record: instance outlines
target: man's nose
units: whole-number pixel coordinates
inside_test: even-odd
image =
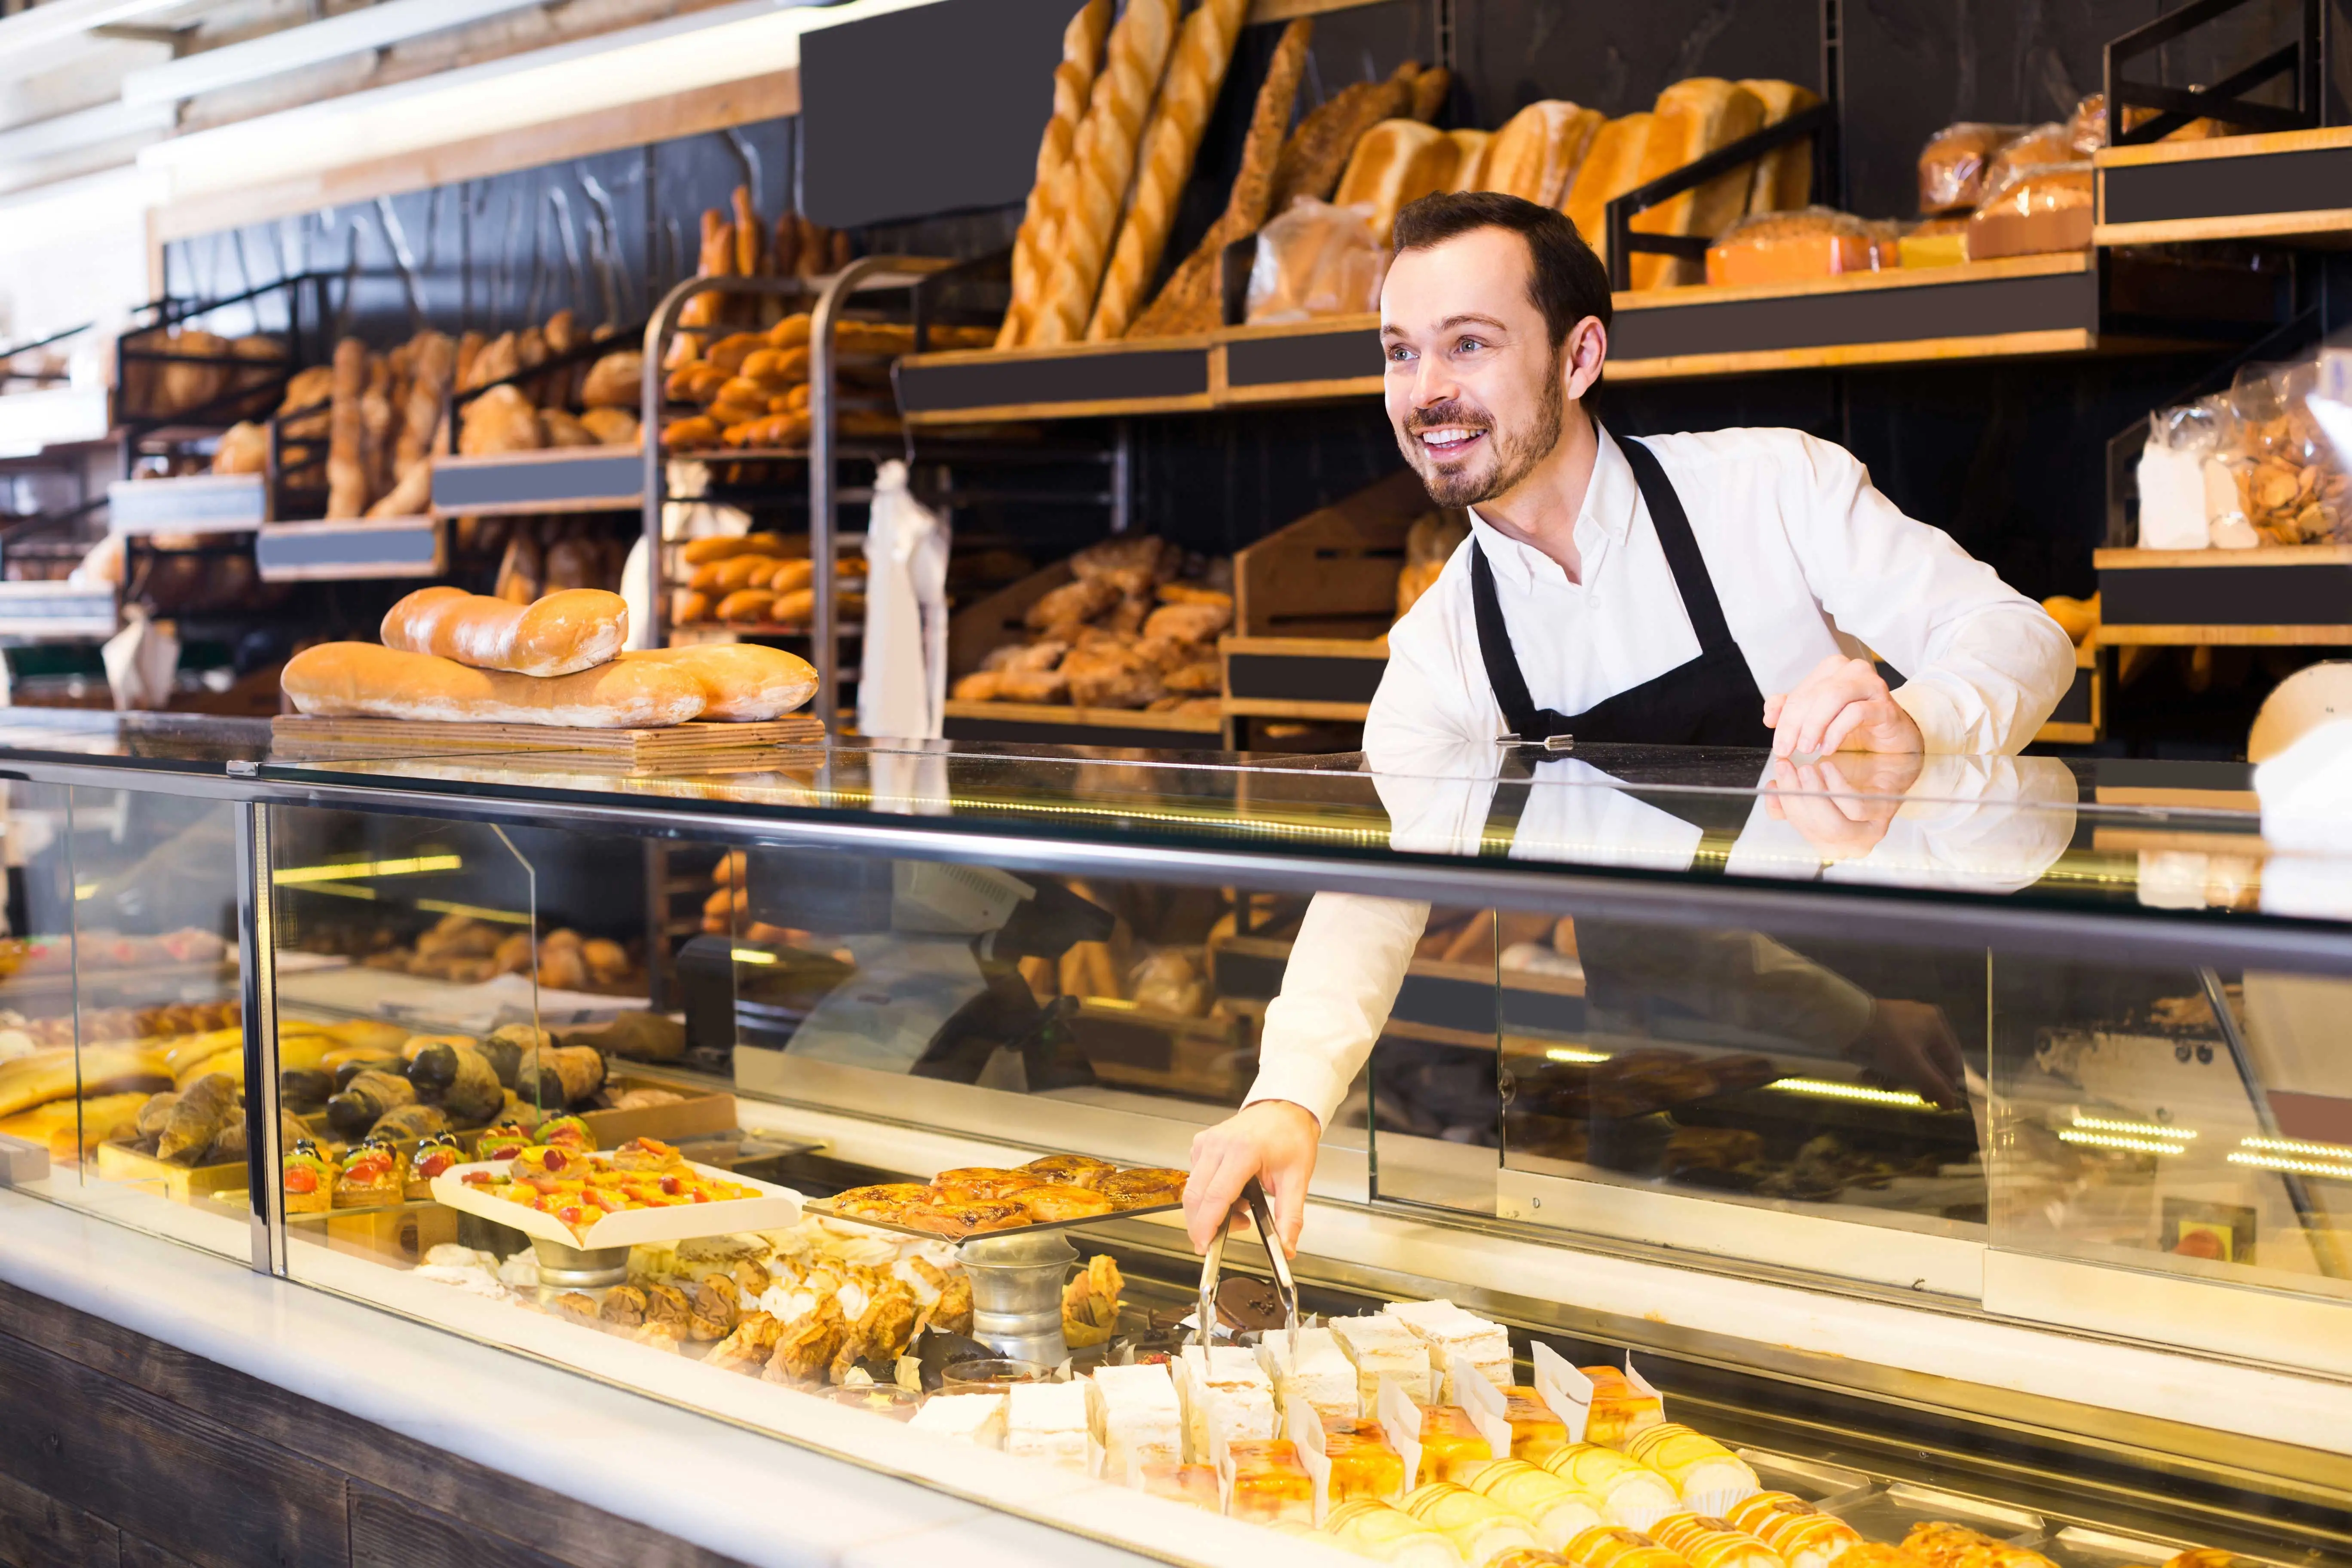
[[[1417,362],[1412,393],[1415,408],[1425,408],[1451,399],[1458,394],[1458,384],[1444,359],[1424,354]]]

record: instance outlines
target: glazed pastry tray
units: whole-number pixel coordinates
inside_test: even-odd
[[[506,1200],[464,1183],[466,1173],[485,1171],[504,1174],[511,1162],[495,1161],[457,1164],[432,1180],[434,1200],[452,1208],[473,1214],[565,1247],[590,1250],[678,1241],[709,1236],[789,1228],[802,1218],[803,1200],[797,1191],[688,1161],[687,1168],[702,1178],[753,1188],[758,1195],[750,1198],[606,1213],[582,1236],[553,1215]]]
[[[866,1215],[835,1214],[829,1199],[806,1199],[802,1202],[806,1212],[837,1223],[865,1226],[879,1230],[952,1243],[1024,1236],[1180,1210],[1181,1201],[1115,1210],[1106,1213],[990,1229],[961,1232],[932,1230]]]

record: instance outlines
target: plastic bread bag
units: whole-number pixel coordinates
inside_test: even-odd
[[[2026,170],[2045,165],[2068,163],[2089,156],[2075,150],[2070,123],[2053,121],[2038,125],[2001,143],[1986,167],[1983,189],[1988,199]]]
[[[1801,281],[1872,269],[1874,251],[1869,226],[1856,217],[1820,205],[1789,211],[1757,214],[1739,220],[1715,240],[1706,254],[1706,279],[1709,285],[1738,286]]]
[[[1991,191],[1969,218],[1966,249],[1971,261],[2088,248],[2093,228],[2093,171],[2088,161],[2021,166]]]
[[[2067,122],[2068,140],[2073,158],[2088,158],[2107,144],[2106,98],[2105,92],[2094,92],[2084,97],[2077,104]]]
[[[2137,468],[2140,503],[2137,547],[2150,550],[2200,550],[2210,544],[2207,468],[2210,462],[2225,476],[2225,494],[2234,500],[2235,486],[2221,460],[2227,426],[2234,421],[2221,399],[2163,408],[2151,414],[2149,434]]]
[[[1293,322],[1318,317],[1360,313],[1376,310],[1388,255],[1374,239],[1370,208],[1360,205],[1340,207],[1304,195],[1260,230],[1246,293],[1245,320],[1251,324]]]
[[[1926,216],[1969,211],[1977,205],[1984,194],[1987,167],[1998,148],[2019,134],[2020,127],[1980,122],[1959,122],[1945,127],[1927,141],[1917,160],[1920,212]]]
[[[2352,485],[2311,404],[2323,370],[2316,361],[2276,366],[2247,367],[2240,372],[2227,400],[2235,417],[2236,437],[2231,467],[2237,482],[2237,500],[2253,538],[2232,527],[2227,539],[2217,523],[2213,542],[2222,547],[2333,542],[2345,538],[2352,511],[2347,505]]]

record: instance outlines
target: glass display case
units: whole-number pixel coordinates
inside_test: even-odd
[[[1433,1535],[1465,1563],[1538,1543],[1591,1568],[1614,1548],[1582,1529],[1735,1510],[1793,1568],[1859,1537],[1910,1551],[1887,1562],[2114,1568],[2206,1547],[2284,1564],[2352,1552],[2352,907],[2340,865],[2273,845],[2242,779],[2156,777],[2042,759],[1943,759],[1801,769],[1744,752],[1490,748],[1369,771],[1361,760],[847,744],[652,773],[577,754],[305,754],[257,724],[59,718],[0,729],[10,868],[0,1131],[47,1145],[50,1173],[19,1188],[970,1499],[1176,1562],[1271,1563]],[[1269,1084],[1323,1071],[1334,1093],[1296,1270],[1313,1335],[1293,1354],[1255,1244],[1235,1243],[1214,1316],[1239,1359],[1189,1360],[1201,1271],[1172,1206],[1193,1136],[1241,1105],[1269,1060]],[[1540,1508],[1479,1461],[1545,1457],[1579,1431],[1654,1466],[1655,1506],[1559,1460]],[[1335,1458],[1359,1426],[1507,1515]],[[1646,1384],[1704,1443],[1637,1442]],[[1843,1520],[1802,1538],[1746,1495],[1761,1488]],[[1330,1509],[1349,1490],[1412,1510],[1391,1528]],[[1695,1568],[1751,1545],[1689,1537]],[[1377,1042],[1359,1068],[1334,1017]]]

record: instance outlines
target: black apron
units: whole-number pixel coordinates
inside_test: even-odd
[[[1763,722],[1764,699],[1732,635],[1678,496],[1654,455],[1637,440],[1619,442],[1631,467],[1701,649],[1696,658],[1671,670],[1614,695],[1573,717],[1535,707],[1510,642],[1487,559],[1474,541],[1471,568],[1475,618],[1481,657],[1497,703],[1514,738],[1526,744],[1575,741],[1639,744],[1771,747],[1772,734]]]

